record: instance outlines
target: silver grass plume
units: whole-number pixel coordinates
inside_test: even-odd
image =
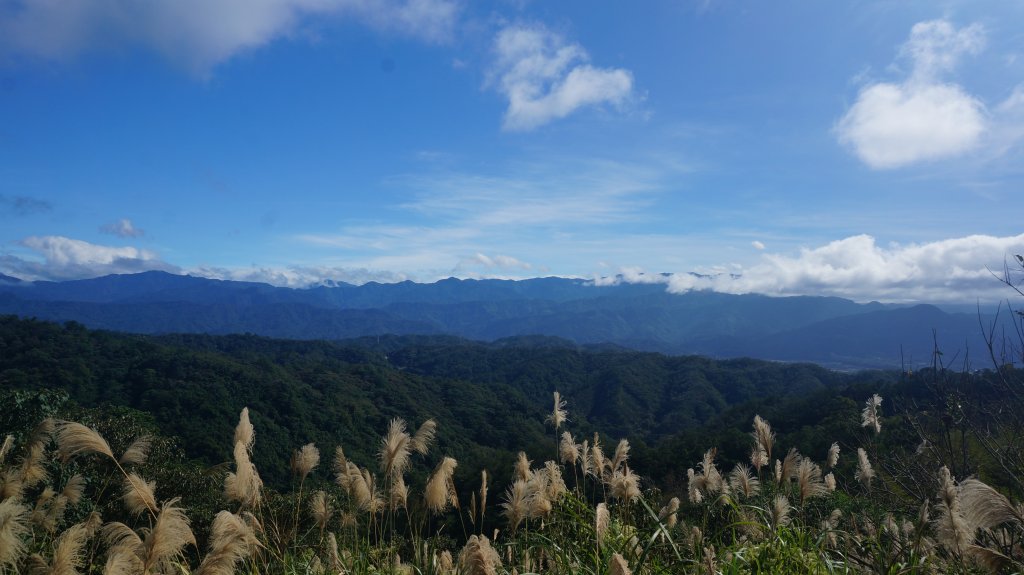
[[[530,461],[524,451],[520,451],[517,456],[517,459],[514,465],[514,477],[516,480],[529,481],[531,474],[531,469],[532,461]]]
[[[610,484],[612,497],[630,503],[635,501],[640,497],[641,493],[639,487],[640,478],[627,466],[621,471],[617,471],[613,473]]]
[[[96,431],[76,422],[62,421],[57,423],[55,435],[58,446],[58,452],[62,462],[66,462],[79,455],[94,453],[102,454],[114,460],[114,457],[109,445],[103,437]]]
[[[455,497],[455,490],[452,478],[457,464],[456,460],[450,457],[445,457],[438,465],[427,483],[425,493],[425,502],[429,510],[436,514],[443,513]]]
[[[599,548],[603,546],[603,542],[607,534],[610,522],[610,514],[608,509],[606,503],[602,502],[597,505],[595,512],[595,529],[596,543]]]
[[[163,503],[154,525],[147,535],[144,541],[144,558],[143,562],[146,571],[168,571],[172,566],[172,561],[180,557],[185,546],[190,544],[194,546],[196,542],[189,525],[189,520],[183,509],[177,506],[179,499],[175,498]]]
[[[251,526],[240,517],[227,511],[220,511],[215,517],[211,527],[210,550],[194,575],[232,575],[235,571],[235,565],[249,558],[260,545],[257,537]]]
[[[866,400],[865,408],[862,412],[862,427],[868,427],[874,429],[875,434],[880,433],[881,423],[878,411],[883,399],[877,394],[874,394]]]
[[[255,507],[262,501],[262,481],[254,465],[249,458],[248,450],[243,442],[235,442],[234,451],[234,456],[236,471],[228,473],[225,478],[224,494],[228,500],[236,501],[246,507]]]
[[[0,501],[11,499],[20,499],[25,488],[21,475],[20,470],[16,469],[6,469],[0,476]]]
[[[750,459],[751,464],[759,474],[762,467],[770,463],[767,452],[759,444],[755,444],[752,449]]]
[[[594,433],[593,443],[591,447],[591,474],[595,477],[603,480],[606,474],[605,469],[606,459],[597,433]]]
[[[553,461],[546,461],[543,471],[546,476],[546,495],[551,501],[556,501],[567,491],[567,487],[562,477],[561,469],[557,463]]]
[[[834,492],[836,489],[836,481],[834,475],[830,472],[824,476],[823,481],[826,487],[830,492]]]
[[[619,471],[623,465],[627,462],[630,449],[628,439],[622,438],[618,444],[614,453],[611,466],[611,472]]]
[[[448,549],[436,554],[436,565],[438,570],[444,575],[450,574],[454,568],[454,562],[452,554]]]
[[[862,448],[858,448],[858,462],[856,470],[856,479],[864,486],[866,490],[870,490],[871,482],[875,475],[873,468],[868,458],[866,451]]]
[[[566,401],[561,398],[559,391],[553,392],[554,404],[553,411],[545,420],[546,423],[551,423],[557,431],[563,423],[567,420]]]
[[[404,474],[411,461],[411,444],[412,438],[406,430],[406,423],[403,419],[395,417],[390,421],[387,432],[381,440],[381,445],[379,454],[380,468],[384,473],[385,477],[393,481]]]
[[[752,474],[750,467],[744,464],[737,463],[729,477],[729,483],[733,493],[739,494],[746,498],[752,497],[758,494],[760,490],[760,482],[757,477]]]
[[[241,411],[239,421],[236,427],[234,437],[234,443],[242,443],[246,450],[251,451],[253,446],[255,437],[254,428],[250,421],[249,412],[248,408],[244,407]]]
[[[804,457],[800,461],[795,472],[800,500],[801,506],[809,499],[822,496],[830,492],[822,477],[822,471],[820,467],[809,458]]]
[[[755,415],[752,434],[757,444],[765,453],[765,460],[770,462],[775,439],[775,433],[773,432],[769,423],[758,415]]]
[[[428,419],[420,426],[412,438],[410,445],[411,449],[421,455],[426,455],[430,445],[433,441],[436,435],[437,425],[436,421],[432,419]]]
[[[591,460],[589,445],[588,441],[584,440],[581,444],[578,444],[580,454],[578,460],[580,471],[584,480],[590,473],[592,461]]]
[[[833,442],[829,449],[827,454],[826,463],[828,468],[833,468],[837,465],[840,451],[840,447],[837,442]]]
[[[945,548],[955,553],[962,553],[971,542],[973,538],[973,531],[964,516],[958,491],[948,468],[944,466],[939,470],[939,490],[937,495],[939,502],[936,506],[938,517],[935,521],[934,527],[939,541]]]
[[[338,547],[337,538],[333,532],[328,532],[327,536],[328,566],[332,573],[344,573],[344,569]]]
[[[680,505],[680,499],[677,497],[673,497],[666,506],[662,507],[659,511],[658,520],[664,522],[666,527],[671,529],[677,524],[678,518],[678,512]]]
[[[19,471],[19,480],[22,488],[26,490],[49,480],[49,473],[46,467],[45,445],[41,442],[32,442],[26,448],[26,454],[23,459]]]
[[[717,448],[711,448],[705,452],[702,461],[699,465],[703,479],[703,485],[701,486],[708,494],[712,494],[722,492],[725,484],[724,480],[713,460],[717,457]]]
[[[80,501],[85,489],[86,483],[85,477],[80,474],[75,474],[67,480],[61,494],[67,499],[69,504],[73,505],[77,505]]]
[[[153,438],[148,435],[143,435],[133,441],[120,458],[119,462],[122,466],[133,465],[143,465],[147,458],[153,442]]]
[[[5,461],[6,456],[11,450],[13,446],[14,439],[13,435],[7,434],[3,442],[0,446],[0,465]]]
[[[796,448],[790,448],[782,462],[779,473],[781,477],[777,478],[780,484],[787,484],[796,478],[797,474],[797,467],[801,457]]]
[[[488,491],[488,474],[486,469],[481,470],[481,484],[479,492],[480,517],[482,522],[485,515]]]
[[[703,474],[699,475],[696,475],[693,468],[689,468],[687,471],[688,481],[688,495],[689,501],[693,504],[700,504],[703,500],[703,495],[702,490],[706,484]]]
[[[489,540],[484,536],[471,535],[460,553],[459,558],[459,564],[460,572],[466,575],[496,575],[501,565],[501,560],[499,555],[492,547]]]
[[[126,508],[132,515],[138,516],[148,511],[156,515],[157,511],[157,505],[155,497],[155,482],[148,482],[136,473],[132,472],[126,476],[123,483],[122,498]]]
[[[530,497],[530,491],[527,481],[521,480],[517,480],[506,490],[505,497],[505,502],[501,503],[502,513],[509,525],[509,529],[514,532],[518,527],[521,522],[529,516],[531,506]]]
[[[575,466],[580,456],[580,446],[576,444],[570,432],[566,431],[562,433],[559,449],[560,457],[560,461],[571,466]]]
[[[84,523],[80,523],[67,528],[54,542],[54,550],[48,571],[48,575],[77,575],[77,568],[84,566],[84,547],[87,541],[88,532]]]
[[[29,516],[29,509],[14,497],[0,501],[0,571],[4,571],[6,565],[16,572],[16,567],[26,550],[24,539],[30,532],[28,524]]]
[[[958,492],[961,508],[968,524],[972,529],[979,529],[990,530],[999,525],[1012,524],[1019,528],[1024,525],[1024,509],[1013,504],[1008,498],[980,480],[974,479],[966,479],[958,484]]]
[[[325,491],[321,490],[317,490],[312,495],[308,504],[310,515],[318,529],[323,531],[333,515],[334,511],[329,497]]]
[[[620,553],[614,553],[609,562],[608,573],[610,575],[632,575],[632,573],[625,558]]]
[[[393,483],[391,487],[390,498],[390,509],[394,511],[407,508],[409,489],[405,481],[403,476],[399,476]]]
[[[791,508],[788,498],[780,494],[774,498],[771,510],[772,516],[772,525],[775,529],[789,525],[791,519],[789,515]]]
[[[299,477],[303,482],[308,475],[319,463],[320,459],[320,452],[312,442],[303,446],[292,454],[291,466],[293,473]]]

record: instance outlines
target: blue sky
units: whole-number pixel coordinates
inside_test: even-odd
[[[1024,252],[1024,1],[743,2],[731,0],[625,2],[405,0],[82,0],[72,5],[46,0],[0,0],[0,272],[26,279],[68,279],[152,269],[299,286],[326,279],[355,282],[553,275],[663,282],[673,291],[701,288],[774,294],[824,294],[890,301],[966,301],[1007,295],[991,275],[1009,255]]]

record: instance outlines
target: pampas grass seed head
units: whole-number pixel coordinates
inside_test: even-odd
[[[308,475],[319,463],[320,459],[320,455],[319,451],[313,443],[308,443],[295,452],[293,454],[291,465],[293,473],[300,477],[300,481],[304,481]]]
[[[65,462],[79,455],[93,453],[98,453],[114,459],[113,453],[105,439],[96,431],[78,423],[66,421],[62,421],[57,424],[55,432],[58,449],[61,460]]]
[[[452,477],[457,466],[456,460],[446,456],[436,468],[434,473],[427,482],[425,493],[425,502],[429,510],[436,514],[443,513],[452,501],[455,493]]]
[[[567,420],[566,401],[562,400],[559,391],[553,392],[554,403],[554,407],[552,412],[545,420],[546,423],[551,423],[557,431],[563,423]]]
[[[878,410],[882,402],[882,398],[877,394],[874,394],[866,400],[865,407],[862,413],[862,426],[874,429],[875,433],[880,433],[881,425],[880,417]]]
[[[128,474],[125,478],[123,484],[122,498],[126,508],[132,515],[138,516],[148,511],[156,515],[157,511],[157,506],[155,496],[155,482],[147,482],[140,476],[134,472]]]
[[[126,450],[118,462],[123,466],[132,465],[143,465],[147,458],[152,445],[153,439],[151,436],[145,435],[136,439]]]
[[[826,462],[828,468],[833,468],[837,465],[840,451],[840,447],[837,442],[833,442],[828,451]]]
[[[405,420],[396,417],[390,421],[387,432],[381,441],[381,445],[379,454],[380,468],[384,473],[385,477],[394,480],[404,474],[410,462],[411,448],[411,436],[407,433]]]
[[[609,561],[608,574],[611,575],[632,575],[632,573],[625,558],[620,553],[614,553]]]
[[[240,414],[239,421],[236,427],[234,437],[234,443],[241,443],[247,451],[251,451],[253,446],[255,437],[254,428],[250,421],[249,412],[248,408],[244,407]]]
[[[460,571],[466,575],[497,575],[498,570],[501,566],[501,558],[491,545],[489,540],[484,536],[471,535],[460,553],[459,560]]]
[[[13,497],[0,501],[0,571],[4,571],[5,566],[11,567],[16,573],[16,567],[26,550],[24,539],[31,532],[28,526],[29,514],[29,509]]]
[[[875,475],[873,468],[868,458],[866,451],[862,448],[858,448],[857,454],[858,456],[858,462],[856,470],[856,479],[864,486],[866,490],[870,490],[871,482]]]
[[[421,455],[426,455],[430,445],[433,441],[436,435],[437,425],[436,421],[432,419],[428,419],[420,426],[411,440],[411,449]]]

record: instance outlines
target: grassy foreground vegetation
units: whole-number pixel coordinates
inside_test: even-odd
[[[550,445],[533,457],[521,452],[512,468],[493,470],[509,477],[507,489],[496,490],[486,470],[472,486],[455,485],[456,459],[433,451],[438,424],[428,418],[414,427],[394,417],[375,442],[376,458],[364,467],[350,460],[341,446],[324,458],[314,443],[295,447],[290,461],[291,489],[267,488],[252,458],[261,443],[247,408],[242,410],[232,435],[220,439],[232,445],[230,463],[203,471],[184,463],[172,440],[149,434],[152,427],[127,410],[83,410],[77,415],[94,426],[49,418],[25,433],[6,435],[0,450],[0,573],[78,573],[417,573],[421,574],[576,573],[970,573],[1019,571],[1023,566],[1024,508],[977,478],[955,478],[945,465],[931,470],[931,493],[917,502],[889,469],[905,469],[878,447],[889,427],[876,394],[866,399],[855,427],[862,446],[848,450],[834,442],[817,457],[800,453],[797,445],[783,445],[767,420],[755,415],[747,437],[748,458],[722,467],[713,445],[688,469],[685,490],[677,494],[656,491],[632,469],[629,441],[605,444],[599,436],[574,435],[565,402],[557,391],[545,422]],[[17,399],[40,406],[56,400],[46,394],[19,394]]]

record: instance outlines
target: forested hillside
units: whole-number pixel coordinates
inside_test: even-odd
[[[780,364],[749,360],[716,361],[701,357],[672,357],[651,353],[587,350],[561,340],[519,340],[485,344],[452,338],[372,338],[350,342],[275,340],[254,336],[181,335],[150,337],[89,330],[74,322],[63,325],[5,317],[0,323],[0,387],[6,390],[60,388],[81,405],[121,404],[151,413],[165,433],[181,437],[188,452],[211,464],[229,459],[226,441],[240,408],[248,406],[262,431],[260,462],[268,469],[284,469],[294,445],[313,440],[322,445],[346,444],[356,458],[371,457],[379,430],[395,415],[417,423],[432,417],[440,423],[440,442],[454,453],[485,467],[506,466],[516,451],[550,444],[542,422],[555,389],[571,402],[574,427],[583,433],[599,432],[609,437],[629,437],[641,445],[652,445],[679,432],[705,424],[732,406],[759,399],[801,397],[811,392],[838,389],[859,381],[888,382],[895,376],[881,373],[843,374],[806,364]]]

